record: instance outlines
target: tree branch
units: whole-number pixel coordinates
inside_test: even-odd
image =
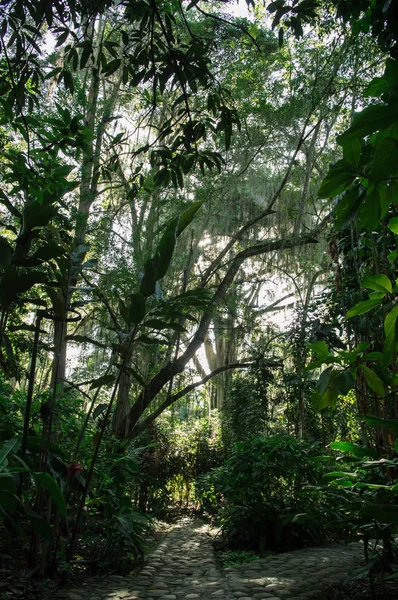
[[[241,369],[248,368],[256,363],[252,362],[248,363],[232,363],[216,369],[204,377],[200,381],[190,384],[177,393],[171,396],[168,396],[166,400],[150,415],[146,419],[130,432],[129,438],[134,438],[145,429],[166,409],[179,399],[191,391],[207,383],[211,379],[221,373],[233,369]]]
[[[202,316],[198,328],[184,352],[177,358],[163,367],[140,394],[131,408],[129,416],[130,424],[130,437],[144,411],[163,387],[176,375],[182,372],[187,364],[203,343],[214,312],[219,305],[232,284],[243,262],[248,258],[269,252],[296,247],[317,242],[313,235],[308,234],[300,237],[292,237],[287,239],[271,240],[250,247],[238,253],[232,261],[225,275],[218,286],[209,305],[208,309]]]

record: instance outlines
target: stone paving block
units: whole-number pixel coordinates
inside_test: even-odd
[[[54,598],[68,600],[208,600],[213,597],[225,600],[321,600],[331,586],[343,581],[351,566],[358,564],[362,557],[361,547],[349,548],[339,545],[322,548],[308,548],[269,557],[244,565],[236,565],[220,571],[217,567],[212,549],[206,531],[206,526],[202,522],[185,519],[172,530],[158,547],[138,574],[132,573],[128,576],[111,575],[107,579],[93,578],[78,588],[56,591]]]

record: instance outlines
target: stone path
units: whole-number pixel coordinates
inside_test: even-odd
[[[336,585],[342,582],[350,570],[360,562],[363,553],[359,544],[348,547],[338,544],[326,547],[309,548],[272,556],[242,565],[230,567],[220,571],[216,564],[206,526],[202,521],[187,518],[180,521],[166,536],[152,553],[138,575],[125,577],[112,575],[104,579],[93,578],[84,582],[81,588],[57,591],[56,597],[71,600],[218,600],[298,600],[326,600]]]

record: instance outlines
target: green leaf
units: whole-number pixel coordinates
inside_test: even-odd
[[[106,344],[84,335],[72,334],[74,335],[69,335],[65,336],[65,340],[70,341],[77,343],[89,343],[101,348],[106,348],[110,347]]]
[[[381,300],[385,298],[385,292],[378,292],[374,291],[369,293],[369,299],[376,300]]]
[[[145,335],[141,335],[136,341],[148,345],[166,345],[168,344],[168,340],[160,338],[153,338]]]
[[[318,383],[319,388],[315,390],[312,396],[312,403],[315,411],[321,411],[330,406],[334,408],[338,399],[339,391],[336,386],[335,382],[338,372],[331,370],[328,377],[329,368],[327,370],[323,372],[319,382]]]
[[[342,146],[348,138],[354,137],[358,137],[362,138],[366,136],[370,135],[379,130],[388,128],[396,122],[398,117],[398,105],[391,105],[376,104],[366,108],[354,117],[353,123],[350,128],[339,137],[339,142]]]
[[[17,299],[17,295],[25,292],[32,288],[35,284],[44,282],[46,279],[46,274],[38,271],[32,270],[26,273],[19,273],[9,267],[4,273],[3,276],[0,280],[0,305],[6,307]]]
[[[56,505],[61,515],[66,518],[67,516],[67,510],[65,500],[60,488],[55,480],[49,473],[43,472],[36,472],[32,474],[34,478],[41,486],[49,491],[52,499]]]
[[[19,500],[16,495],[16,491],[12,475],[8,473],[0,473],[0,508],[6,510],[11,514],[15,512],[18,506]]]
[[[308,348],[314,353],[321,358],[326,358],[329,354],[329,350],[327,344],[323,341],[318,341],[316,342],[307,344]]]
[[[369,164],[371,171],[370,178],[375,182],[380,182],[388,178],[396,173],[397,169],[396,152],[397,154],[397,139],[389,138],[384,138],[374,144],[374,151],[372,160]]]
[[[355,382],[354,378],[351,372],[347,370],[342,370],[344,371],[340,371],[336,377],[335,382],[336,387],[341,395],[347,395],[354,386]]]
[[[146,261],[144,268],[144,274],[140,286],[140,292],[144,297],[148,297],[155,293],[156,285],[157,278],[156,263],[155,259],[151,258]]]
[[[377,451],[375,449],[359,446],[358,445],[343,441],[337,441],[339,442],[334,442],[330,444],[330,449],[337,450],[343,453],[347,453],[348,452],[352,454],[357,458],[363,458],[370,457],[378,459]]]
[[[329,198],[337,196],[350,187],[355,178],[355,174],[350,170],[350,166],[347,162],[344,166],[331,166],[327,175],[323,181],[318,193],[318,198]],[[338,164],[344,162],[340,160]]]
[[[384,77],[375,77],[369,84],[364,91],[364,95],[367,97],[375,97],[380,98],[390,87],[388,83]]]
[[[362,146],[362,139],[354,137],[352,138],[348,138],[343,144],[343,156],[345,161],[352,166],[357,167],[359,163],[361,154]]]
[[[55,48],[59,47],[60,46],[65,42],[69,35],[69,30],[65,29],[64,29],[63,33],[58,37],[56,41]]]
[[[176,242],[177,237],[176,232],[176,226],[173,222],[173,224],[167,228],[160,241],[157,249],[156,258],[156,280],[162,279],[166,274],[170,265],[174,250]]]
[[[80,60],[80,69],[83,69],[86,65],[89,59],[92,54],[92,45],[90,41],[85,41]]]
[[[390,429],[394,435],[398,435],[398,419],[393,420],[383,419],[378,417],[365,415],[367,416],[358,416],[357,419],[364,422],[368,425],[374,427],[380,427]]]
[[[144,275],[140,287],[140,291],[143,296],[148,297],[155,293],[156,287],[156,282],[165,276],[170,265],[176,243],[176,239],[192,221],[196,213],[204,202],[195,202],[181,215],[173,220],[168,224],[164,233],[159,243],[154,257],[149,259],[145,264],[144,271]]]
[[[382,274],[377,275],[365,275],[361,283],[361,286],[367,288],[377,291],[392,293],[392,286],[391,282],[386,275]]]
[[[146,313],[146,300],[145,296],[141,293],[135,293],[130,296],[130,300],[128,310],[128,324],[137,324],[141,322],[144,318]]]
[[[388,224],[388,227],[393,233],[398,234],[398,217],[395,217],[391,219],[390,220]]]
[[[109,62],[104,70],[106,75],[108,76],[112,74],[119,69],[119,68],[121,64],[121,59],[117,58]]]
[[[107,385],[114,383],[115,379],[115,375],[111,374],[107,374],[109,375],[104,375],[96,379],[92,380],[90,387],[90,390]]]
[[[26,506],[24,508],[28,518],[35,532],[37,532],[41,537],[50,542],[52,541],[53,533],[53,529],[47,521],[41,517],[34,511]]]
[[[45,246],[40,247],[33,255],[31,259],[36,260],[44,261],[46,262],[59,257],[65,255],[65,251],[63,247],[55,243],[50,242]]]
[[[358,223],[361,228],[371,231],[377,226],[381,218],[381,203],[382,199],[380,194],[381,190],[381,186],[371,184],[368,189],[361,205],[358,217]]]
[[[383,300],[377,299],[371,299],[363,301],[358,303],[353,307],[347,311],[346,316],[347,319],[363,314],[377,307],[381,306]]]
[[[382,381],[375,372],[364,364],[360,364],[359,369],[364,373],[366,382],[369,387],[381,397],[385,397],[385,390],[384,385]]]
[[[346,228],[353,220],[357,215],[364,197],[365,193],[357,183],[349,190],[340,197],[334,209],[336,227],[338,230]]]
[[[74,92],[74,83],[72,74],[69,70],[64,68],[62,72],[65,88],[69,90],[72,95]]]
[[[194,218],[196,214],[203,204],[203,201],[199,201],[194,203],[179,217],[178,222],[176,234],[178,238],[187,226],[191,223]]]
[[[322,372],[319,378],[318,383],[316,388],[317,392],[321,395],[323,395],[327,388],[329,383],[330,378],[332,371],[332,367],[329,367]]]
[[[23,212],[23,233],[26,233],[32,229],[36,227],[43,227],[48,224],[50,220],[54,218],[57,214],[57,208],[52,205],[45,204],[41,204],[38,200],[34,200],[27,205]]]
[[[384,324],[385,342],[383,350],[384,360],[386,364],[390,361],[392,357],[395,350],[397,338],[397,328],[398,308],[397,304],[387,315],[384,320]]]
[[[18,438],[14,437],[5,442],[0,450],[0,465],[5,462],[5,461],[7,457],[10,453],[15,453],[19,450],[21,443]]]
[[[186,330],[181,324],[177,323],[171,323],[164,321],[156,319],[149,319],[142,324],[146,326],[146,327],[150,327],[157,330],[170,329],[181,332],[185,332]]]
[[[386,66],[385,70],[384,77],[391,87],[398,86],[398,60],[392,58],[388,58],[386,61]]]
[[[36,453],[40,453],[44,451],[47,447],[48,442],[46,438],[35,436],[28,436],[27,444],[27,448],[29,452]],[[51,441],[49,448],[50,453],[56,456],[58,456],[67,461],[70,459],[70,455],[68,451],[56,444]]]
[[[347,479],[351,478],[355,479],[358,477],[358,473],[339,471],[335,471],[337,472],[331,472],[327,473],[322,476],[322,479],[331,479],[342,478]]]

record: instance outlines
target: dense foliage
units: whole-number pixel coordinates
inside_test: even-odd
[[[107,564],[118,556],[119,567],[127,568],[143,554],[155,517],[166,517],[171,502],[213,512],[222,526],[222,549],[279,551],[347,536],[364,538],[369,573],[377,565],[370,557],[381,538],[386,560],[395,562],[394,535],[398,519],[397,490],[397,268],[398,23],[396,3],[377,0],[312,0],[239,3],[170,0],[68,1],[10,0],[0,5],[0,554],[7,556],[20,549],[20,565],[44,577],[83,554],[91,564]]]

